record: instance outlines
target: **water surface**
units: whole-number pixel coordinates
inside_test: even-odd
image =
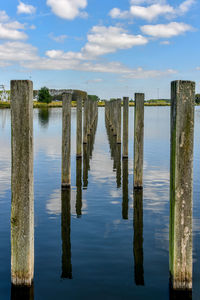
[[[99,108],[98,123],[88,147],[84,149],[83,161],[76,162],[75,150],[76,132],[76,110],[72,108],[72,184],[71,193],[65,192],[61,193],[61,150],[62,110],[56,108],[45,111],[34,109],[34,180],[35,202],[35,265],[34,290],[24,299],[154,299],[184,299],[175,297],[169,293],[169,254],[168,250],[169,238],[169,187],[170,145],[170,107],[145,107],[144,168],[144,191],[133,195],[133,124],[134,108],[130,108],[129,137],[129,160],[120,163],[121,149],[115,145],[115,141],[105,124],[104,113],[104,108]],[[10,274],[10,211],[11,207],[10,176],[10,110],[0,110],[0,299],[22,299],[22,296],[17,297],[15,293],[11,295]],[[193,299],[200,298],[200,189],[200,109],[196,107],[195,116],[194,172],[193,245],[193,259],[194,263],[193,282]]]

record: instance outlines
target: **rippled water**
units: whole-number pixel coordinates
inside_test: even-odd
[[[71,196],[68,192],[61,193],[60,187],[61,183],[61,109],[48,109],[50,111],[34,110],[34,179],[35,201],[35,266],[34,289],[26,299],[184,299],[175,297],[169,293],[169,265],[168,261],[169,227],[169,168],[170,134],[170,107],[145,107],[144,178],[144,188],[143,193],[133,195],[133,117],[134,109],[130,107],[129,138],[129,162],[120,163],[120,150],[115,145],[112,137],[106,129],[104,115],[104,108],[99,108],[98,123],[96,133],[92,138],[88,150],[84,149],[83,165],[76,164],[75,150],[76,110],[72,109],[72,183]],[[10,207],[11,199],[10,182],[10,110],[0,110],[0,299],[23,299],[22,296],[18,297],[11,291],[10,278]],[[200,109],[196,107],[195,116],[194,174],[193,243],[193,259],[194,263],[193,282],[193,299],[200,298],[200,144]]]

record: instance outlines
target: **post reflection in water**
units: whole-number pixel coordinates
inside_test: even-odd
[[[9,299],[14,300],[34,300],[34,285],[33,285],[30,287],[22,287],[11,285],[11,298]]]
[[[134,259],[134,264],[135,284],[138,285],[144,285],[144,279],[143,258],[143,189],[138,189],[140,190],[134,190],[134,241],[133,245]]]
[[[108,121],[106,118],[106,128],[107,132],[108,140],[110,147],[111,158],[113,161],[113,171],[117,172],[116,173],[116,178],[117,188],[120,188],[121,186],[121,144],[117,144],[117,140],[116,135],[113,135],[113,132],[110,127],[108,123]]]
[[[121,186],[121,144],[117,144],[115,145],[116,149],[116,155],[115,153],[116,161],[116,176],[117,188],[120,188]]]
[[[62,273],[61,277],[64,278],[72,279],[72,274],[71,253],[71,231],[70,227],[71,223],[71,202],[70,204],[71,198],[71,190],[72,189],[68,188],[66,189],[62,189],[61,192],[61,202],[62,200],[61,207],[62,207],[61,216],[62,237]]]
[[[171,288],[171,287],[170,285],[169,292],[169,300],[192,300],[192,291],[176,291]]]
[[[77,217],[81,217],[82,213],[81,211],[82,207],[82,158],[78,158],[76,161],[76,211]]]
[[[48,126],[50,115],[50,110],[47,108],[39,108],[38,117],[39,121],[41,126],[45,128],[45,127],[49,127]]]
[[[88,144],[83,144],[83,189],[87,189],[88,183],[88,169],[89,161],[89,157],[88,153],[89,153],[87,149],[88,149]],[[89,137],[88,135],[88,139],[89,141]]]
[[[129,203],[128,194],[128,159],[123,159],[122,163],[123,165],[123,185],[122,190],[123,188],[123,194],[122,211],[122,218],[128,220],[128,201]]]

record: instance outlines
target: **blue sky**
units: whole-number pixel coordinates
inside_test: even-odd
[[[196,0],[181,0],[175,1],[163,0],[32,0],[9,0],[0,2],[0,84],[5,84],[8,90],[10,79],[33,79],[34,89],[38,89],[43,86],[50,88],[69,88],[86,90],[90,94],[97,94],[102,98],[121,97],[126,96],[133,97],[135,92],[144,92],[147,98],[170,98],[170,81],[178,79],[192,80],[196,81],[196,89],[199,93],[200,62],[199,57],[200,50],[199,21],[200,2]]]

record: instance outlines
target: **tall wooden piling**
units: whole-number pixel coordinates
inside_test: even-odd
[[[82,98],[83,97],[79,96],[77,98],[77,114],[76,119],[77,117],[76,138],[76,156],[77,158],[81,158],[82,156]]]
[[[117,116],[116,123],[117,139],[117,144],[121,144],[121,99],[117,99],[117,103],[116,104],[117,108],[116,109],[117,113],[116,118]]]
[[[170,274],[172,287],[176,290],[188,290],[192,289],[192,208],[193,186],[192,178],[193,176],[193,150],[194,128],[194,109],[195,87],[195,83],[190,81],[173,81],[171,84],[171,154],[170,177]]]
[[[33,180],[33,85],[32,81],[26,80],[11,80],[11,133],[12,155],[11,184],[12,195],[11,212],[11,280],[13,285],[18,285],[31,286],[34,274],[34,203]]]
[[[88,109],[89,109],[88,105],[89,107],[88,103],[89,101],[87,97],[84,102],[84,119],[83,124],[84,122],[83,127],[83,144],[87,144],[87,139],[88,139],[87,135],[88,131]]]
[[[71,106],[72,94],[68,93],[64,93],[62,98],[63,102],[62,111],[62,187],[65,188],[70,187],[71,183]]]
[[[134,188],[142,188],[143,186],[143,156],[144,126],[144,94],[142,93],[136,93],[135,96],[135,109],[134,130]]]
[[[124,97],[123,100],[123,159],[128,158],[128,131],[129,115],[129,99],[128,97]]]

